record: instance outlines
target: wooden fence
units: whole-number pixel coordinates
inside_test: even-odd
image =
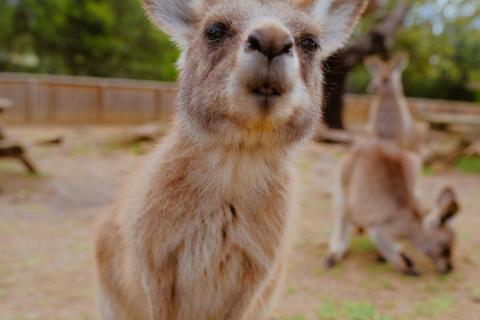
[[[148,121],[165,119],[172,114],[177,86],[171,83],[129,80],[41,75],[37,76],[18,74],[0,73],[0,97],[10,99],[13,107],[2,116],[2,122],[9,124],[64,124],[143,123]]]
[[[407,102],[414,116],[418,119],[425,120],[429,118],[429,115],[436,114],[460,114],[466,116],[471,116],[476,118],[480,118],[480,104],[476,103],[470,103],[455,101],[415,98],[407,98]],[[365,95],[347,95],[345,102],[344,120],[347,125],[352,126],[363,125],[368,121],[368,117],[371,101],[371,96]]]
[[[0,73],[0,98],[10,99],[13,107],[3,114],[0,120],[7,124],[135,124],[167,119],[173,114],[176,89],[175,84],[158,82],[116,79],[110,79],[78,77]],[[440,112],[469,114],[480,116],[480,106],[476,104],[437,100],[419,99],[408,99],[409,104],[415,114]],[[371,98],[367,96],[348,95],[346,99],[346,110],[344,115],[346,124],[360,124],[366,121]]]

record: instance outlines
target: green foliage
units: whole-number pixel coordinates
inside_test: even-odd
[[[176,77],[175,63],[178,53],[174,45],[147,20],[138,0],[48,0],[44,1],[30,0],[0,0],[0,71],[19,71],[113,77],[124,77],[173,81]]]
[[[404,28],[397,34],[395,45],[395,51],[404,51],[410,54],[410,64],[403,76],[406,95],[410,96],[461,100],[480,101],[480,92],[476,92],[471,88],[472,84],[480,84],[480,21],[479,17],[480,3],[466,0],[441,1],[424,0],[415,2],[415,6],[406,20]],[[370,76],[363,66],[359,66],[350,77],[348,87],[349,91],[360,93],[364,92],[370,80]],[[368,19],[364,24],[369,24]]]
[[[0,71],[29,72],[165,80],[174,80],[177,75],[174,63],[178,56],[178,51],[165,35],[160,32],[147,20],[138,0],[0,0]],[[472,90],[470,84],[480,83],[480,2],[464,0],[440,1],[428,0],[418,0],[406,21],[404,29],[398,33],[395,49],[409,52],[412,62],[403,76],[407,95],[450,99],[480,100],[480,92]],[[348,87],[351,92],[364,92],[370,77],[361,65],[351,75]],[[375,21],[375,15],[364,20],[356,32],[357,36],[369,30]],[[390,0],[392,7],[395,1]]]
[[[456,168],[459,170],[463,172],[472,174],[476,173],[480,173],[480,156],[463,156],[458,159],[458,160],[456,164]]]

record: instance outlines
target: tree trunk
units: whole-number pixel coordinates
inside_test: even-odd
[[[325,94],[324,121],[329,128],[336,129],[344,129],[342,117],[344,104],[343,98],[345,91],[345,87],[347,78],[352,69],[361,63],[366,56],[373,54],[378,54],[386,57],[393,43],[395,33],[401,25],[411,7],[410,1],[405,0],[400,2],[393,10],[386,14],[382,15],[373,29],[350,45],[333,55],[325,61],[323,68],[325,75],[325,81],[324,90]]]

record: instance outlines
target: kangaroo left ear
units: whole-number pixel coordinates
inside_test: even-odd
[[[424,218],[424,223],[425,227],[437,227],[441,228],[445,226],[448,222],[458,214],[459,207],[456,194],[452,187],[445,187],[440,193],[438,197],[437,196],[436,208]]]
[[[351,34],[354,28],[365,9],[369,1],[367,0],[352,0],[348,1],[342,0],[303,0],[301,2],[303,7],[310,7],[310,12],[320,27],[322,33],[320,41],[321,50],[324,56],[328,56],[342,47]]]
[[[391,62],[390,62],[392,70],[399,72],[403,72],[407,67],[409,62],[409,55],[405,52],[400,52],[396,54],[395,54],[391,60]]]

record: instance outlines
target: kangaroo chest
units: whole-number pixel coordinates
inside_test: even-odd
[[[197,319],[202,319],[201,315],[205,315],[205,319],[222,319],[228,316],[239,299],[247,299],[247,294],[253,297],[254,292],[259,289],[262,283],[274,269],[283,247],[289,215],[288,186],[280,183],[274,178],[242,172],[232,172],[224,185],[215,182],[214,188],[207,190],[193,212],[185,213],[190,216],[190,220],[184,231],[179,243],[176,286],[183,294],[180,311],[184,313],[184,319],[195,314]]]

